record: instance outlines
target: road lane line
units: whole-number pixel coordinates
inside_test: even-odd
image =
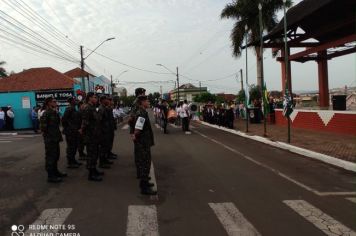
[[[355,236],[356,232],[352,231],[352,230],[323,212],[319,209],[315,207],[307,202],[303,200],[285,200],[284,203],[295,211],[304,218],[313,224],[327,235],[331,236],[340,235],[344,235]]]
[[[209,203],[210,208],[211,207],[221,223],[228,234],[230,236],[259,236],[261,235],[254,227],[243,215],[235,206],[233,203],[229,202],[225,203]]]
[[[146,206],[134,205],[130,205],[128,208],[128,215],[127,228],[126,235],[129,236],[159,236],[158,228],[157,211],[156,206],[154,205]]]
[[[345,198],[348,200],[354,203],[356,203],[356,198]]]
[[[151,163],[150,171],[149,175],[151,178],[150,182],[154,184],[154,187],[153,185],[152,190],[157,191],[158,191],[158,188],[155,176],[154,166],[152,160]]]
[[[237,150],[226,145],[215,139],[209,137],[195,130],[194,132],[203,137],[215,143],[240,156],[254,163],[271,171],[285,179],[291,182],[308,191],[312,192],[317,195],[320,196],[329,196],[350,195],[356,195],[356,192],[320,192],[284,174],[273,168],[258,161],[257,161],[251,157],[246,155],[241,152],[237,151]]]
[[[54,226],[62,225],[65,221],[72,211],[72,208],[56,208],[52,209],[47,209],[43,211],[36,221],[29,226],[34,228],[29,228],[25,233],[26,236],[27,236],[39,234],[54,234],[56,233],[60,230]]]
[[[126,130],[130,127],[128,126],[130,125],[126,124],[120,129],[125,130]]]

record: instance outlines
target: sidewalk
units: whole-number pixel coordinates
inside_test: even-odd
[[[291,128],[291,143],[289,144],[299,147],[338,158],[347,161],[351,162],[356,163],[356,136],[314,131],[298,128]],[[287,126],[279,126],[267,123],[267,138],[273,141],[283,142],[287,143],[288,133]],[[257,124],[253,124],[249,123],[249,130],[248,135],[254,135],[263,136],[263,132],[264,128],[263,123]],[[246,133],[246,120],[235,120],[234,129]]]

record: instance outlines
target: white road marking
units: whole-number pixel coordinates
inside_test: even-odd
[[[345,198],[348,200],[354,203],[356,203],[356,198]]]
[[[230,147],[218,141],[203,134],[198,131],[194,131],[194,132],[203,137],[215,143],[240,156],[254,163],[271,171],[285,179],[297,185],[302,188],[315,194],[319,196],[333,196],[352,195],[356,195],[356,192],[320,192],[286,175],[271,167],[253,159],[253,158],[242,153],[233,148]]]
[[[150,172],[149,175],[151,178],[150,182],[154,184],[154,187],[153,185],[152,190],[157,191],[158,189],[157,183],[156,181],[154,167],[153,162],[151,162]]]
[[[72,208],[55,208],[53,209],[47,209],[43,211],[37,220],[30,225],[30,227],[25,233],[26,236],[41,234],[45,235],[48,234],[53,234],[57,233],[60,229],[59,229],[55,226],[63,225],[67,217],[68,217],[72,210]]]
[[[161,129],[160,125],[159,124],[155,124],[156,128]]]
[[[174,128],[177,129],[182,127],[180,127],[174,124],[170,123],[169,125]]]
[[[313,224],[327,235],[332,236],[338,235],[342,235],[355,236],[356,232],[353,231],[341,223],[337,221],[317,208],[307,202],[303,200],[285,200],[284,203],[295,211],[300,215]]]
[[[229,202],[227,203],[209,203],[209,205],[213,210],[229,236],[259,236],[261,235],[254,227],[243,215],[235,206],[233,203]]]
[[[126,130],[130,127],[128,126],[130,125],[126,124],[120,129],[125,130]]]
[[[156,206],[153,205],[149,206],[130,205],[128,208],[128,215],[127,228],[126,235],[129,236],[159,236],[158,228],[157,211]]]
[[[9,143],[13,141],[11,141],[0,141],[0,143]]]

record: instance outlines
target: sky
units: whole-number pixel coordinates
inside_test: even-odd
[[[174,88],[176,79],[175,73],[178,66],[180,77],[180,84],[191,83],[196,86],[207,87],[210,92],[215,93],[223,92],[237,94],[241,88],[240,79],[236,74],[245,67],[245,57],[236,58],[232,56],[230,34],[234,21],[220,18],[221,11],[231,0],[67,0],[1,0],[0,9],[0,61],[6,61],[5,70],[19,72],[25,69],[40,67],[51,67],[61,72],[65,72],[76,67],[80,67],[80,45],[84,46],[84,56],[89,56],[85,61],[86,69],[96,75],[112,76],[119,87],[126,87],[130,95],[136,87],[145,87],[150,92],[159,92],[161,87],[163,92],[167,92]],[[349,86],[356,86],[356,53],[329,61],[329,88]],[[318,90],[317,67],[316,62],[298,63],[292,62],[293,90]],[[264,51],[264,66],[265,78],[268,90],[281,90],[281,65],[272,58],[270,49]],[[55,51],[60,58],[41,54],[22,47],[19,43],[29,39],[30,35],[25,33],[22,29],[37,37],[35,43],[43,48]],[[248,51],[248,64],[249,84],[256,84],[256,58],[252,49]],[[102,44],[95,53],[89,55],[90,51],[110,36],[116,38]],[[4,18],[16,25],[8,24]],[[296,5],[301,0],[293,0]],[[282,19],[281,11],[277,18]],[[160,63],[166,67],[156,66]],[[14,36],[9,35],[10,31]]]

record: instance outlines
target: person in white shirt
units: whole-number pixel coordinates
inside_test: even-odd
[[[2,130],[5,124],[5,113],[0,106],[0,130]]]
[[[8,107],[7,113],[6,113],[8,118],[7,121],[8,129],[10,130],[14,130],[14,121],[15,115],[13,111],[12,112],[12,108],[13,107],[9,106]]]
[[[119,119],[120,115],[118,107],[116,106],[113,110],[113,118],[114,116],[115,123],[119,123]]]
[[[188,132],[190,132],[189,127],[189,120],[190,116],[189,109],[187,102],[187,100],[184,100],[184,101],[180,114],[182,115],[180,115],[182,119],[182,127],[183,131],[187,133]]]

